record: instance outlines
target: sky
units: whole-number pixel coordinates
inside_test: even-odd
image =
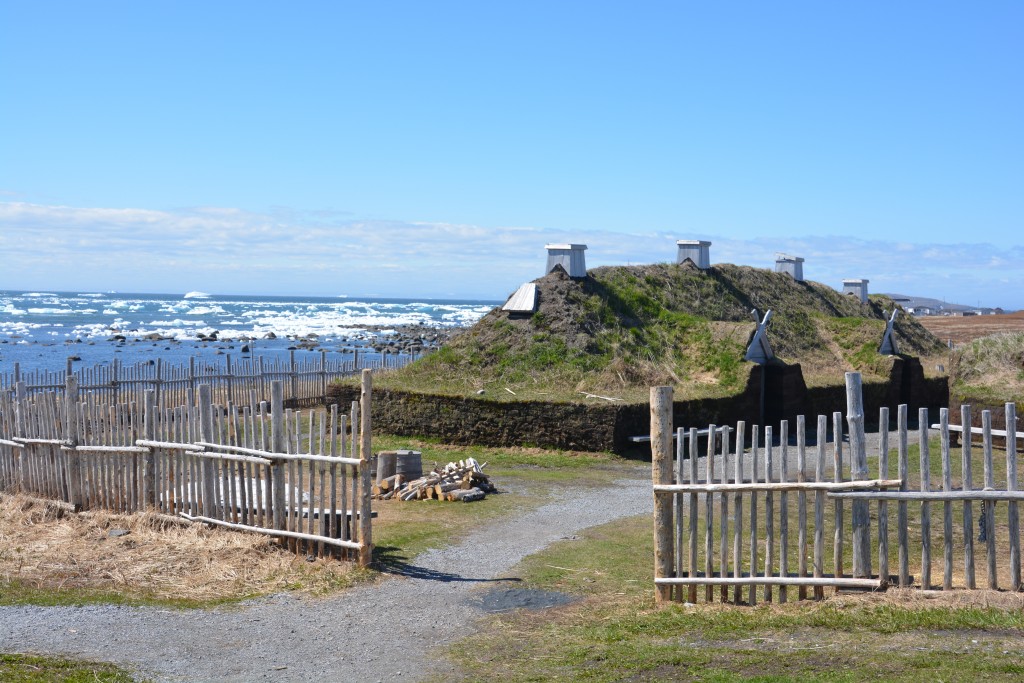
[[[771,268],[777,251],[803,256],[805,277],[840,288],[843,278],[869,278],[869,289],[1015,309],[1024,308],[1024,8],[1021,2],[526,2],[217,2],[0,0],[0,289],[93,290],[503,299],[521,283],[543,275],[546,242],[585,242],[588,266],[672,261],[677,239],[711,239],[711,260]]]

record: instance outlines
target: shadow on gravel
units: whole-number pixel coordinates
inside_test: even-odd
[[[513,577],[505,578],[472,578],[453,573],[423,568],[410,563],[406,559],[400,548],[391,546],[376,546],[374,550],[374,566],[382,573],[412,578],[446,583],[461,582],[487,583],[502,582],[520,582],[520,578]]]

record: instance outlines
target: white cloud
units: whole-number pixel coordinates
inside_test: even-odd
[[[735,240],[724,236],[643,230],[632,234],[595,231],[586,234],[527,226],[488,228],[474,225],[354,219],[342,212],[305,212],[277,209],[269,213],[254,213],[235,208],[205,207],[165,211],[123,208],[83,208],[0,201],[0,247],[5,255],[0,289],[111,289],[121,291],[213,291],[222,293],[349,294],[500,299],[523,282],[543,274],[545,242],[586,242],[588,266],[672,261],[677,238],[711,239],[712,261],[771,268],[777,251],[805,257],[805,277],[839,287],[843,278],[868,277],[872,292],[889,291],[1024,309],[1024,247],[998,248],[989,244],[914,244],[833,236],[797,236]]]

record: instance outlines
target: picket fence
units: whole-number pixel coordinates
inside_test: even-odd
[[[194,403],[199,384],[209,384],[215,401],[224,404],[255,404],[270,400],[270,385],[275,379],[283,382],[285,403],[292,408],[323,404],[330,383],[337,379],[358,374],[364,369],[376,371],[398,369],[418,359],[419,355],[373,355],[356,351],[349,357],[329,360],[324,350],[314,358],[297,359],[295,350],[290,350],[287,358],[258,356],[237,360],[227,353],[222,363],[215,361],[199,361],[193,356],[187,364],[171,365],[159,359],[124,366],[116,358],[109,364],[75,370],[72,360],[68,359],[66,369],[61,371],[34,370],[26,372],[15,362],[11,372],[0,373],[0,394],[14,394],[19,383],[24,383],[27,395],[49,392],[63,393],[69,377],[76,377],[80,396],[89,395],[95,399],[114,404],[137,401],[145,390],[155,390],[158,405],[182,405]]]
[[[335,404],[327,412],[284,409],[284,381],[270,381],[271,400],[242,406],[215,403],[211,384],[199,384],[196,403],[167,407],[158,404],[156,390],[146,389],[140,401],[113,404],[80,394],[75,376],[68,379],[62,395],[52,391],[16,397],[0,393],[0,492],[28,494],[62,502],[76,510],[100,509],[123,513],[143,511],[278,537],[297,552],[313,555],[333,555],[369,564],[372,550],[370,465],[371,431],[370,419],[371,373],[363,370],[361,401],[352,403],[350,415],[342,415]]]
[[[869,473],[859,373],[847,374],[849,448],[844,448],[842,413],[832,414],[831,447],[828,416],[818,415],[815,446],[808,448],[805,417],[797,417],[793,445],[788,424],[750,428],[751,446],[746,448],[747,425],[740,421],[735,427],[735,448],[730,447],[730,430],[710,425],[707,451],[701,468],[697,429],[673,431],[671,387],[652,387],[651,423],[655,508],[655,582],[658,601],[697,601],[701,585],[705,601],[712,601],[718,591],[721,601],[754,604],[759,600],[786,602],[795,586],[799,599],[823,597],[825,588],[880,590],[892,585],[925,589],[976,588],[975,531],[985,547],[985,588],[1021,589],[1019,501],[1016,442],[1024,433],[1012,431],[1017,419],[1015,403],[1005,404],[1008,433],[992,429],[990,411],[982,412],[982,428],[971,427],[971,406],[963,406],[960,425],[950,424],[948,408],[940,410],[937,432],[939,459],[935,461],[927,408],[919,409],[916,443],[912,444],[906,404],[897,408],[895,473],[890,459],[889,408],[880,409],[878,434],[873,435],[879,453],[875,479]],[[932,503],[942,504],[941,585],[933,577]],[[954,472],[952,437],[963,431],[958,472]],[[994,457],[994,440],[998,435],[1005,438],[1005,463]],[[941,491],[931,488],[934,466],[940,465]],[[976,437],[981,436],[981,472],[974,454]],[[979,474],[984,480],[981,490],[973,483]],[[895,549],[889,545],[892,527],[896,537]],[[890,562],[896,562],[897,572],[890,576]],[[975,503],[980,507],[980,519],[975,520]],[[910,462],[916,444],[917,462]]]

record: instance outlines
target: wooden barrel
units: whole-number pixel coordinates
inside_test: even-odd
[[[404,482],[423,477],[422,458],[421,451],[405,450],[396,451],[395,474],[401,474]]]
[[[379,485],[382,480],[390,477],[396,474],[396,465],[397,451],[384,451],[376,454],[377,462],[375,473],[375,482]]]

